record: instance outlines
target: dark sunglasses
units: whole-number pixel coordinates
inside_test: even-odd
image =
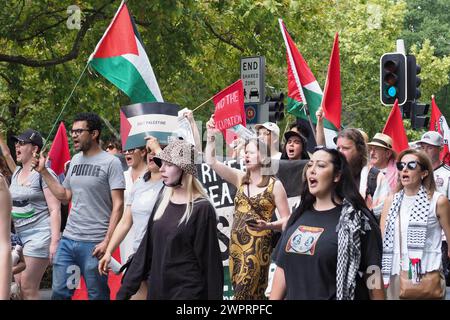
[[[396,162],[396,166],[399,171],[403,171],[406,166],[409,170],[415,170],[419,165],[421,168],[421,170],[424,170],[424,165],[420,163],[417,161],[411,161],[407,163],[405,162]]]

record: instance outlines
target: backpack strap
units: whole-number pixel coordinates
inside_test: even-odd
[[[380,171],[380,170],[374,167],[371,167],[368,174],[367,184],[366,195],[370,195],[369,194],[373,197],[376,189],[377,187],[377,178]]]

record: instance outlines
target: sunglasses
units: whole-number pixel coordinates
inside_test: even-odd
[[[144,148],[146,147],[137,147],[139,148],[134,148],[123,151],[124,154],[130,153],[130,154],[135,152],[137,150],[141,151],[146,149]]]
[[[419,165],[423,171],[425,166],[417,161],[411,161],[407,163],[405,162],[397,162],[396,165],[397,169],[400,171],[404,170],[405,166],[406,167],[410,170],[415,170]]]

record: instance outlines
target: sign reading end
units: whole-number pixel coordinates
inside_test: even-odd
[[[249,57],[241,58],[240,63],[240,68],[241,78],[243,82],[244,92],[244,103],[249,104],[259,104],[264,103],[265,95],[264,89],[265,77],[265,60],[263,56],[259,56],[257,57]]]

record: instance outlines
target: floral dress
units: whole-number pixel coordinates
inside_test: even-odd
[[[251,218],[263,220],[270,222],[276,206],[273,191],[275,181],[272,177],[267,187],[263,192],[249,198],[244,192],[244,188],[249,185],[242,184],[238,190],[234,199],[235,205],[235,210],[233,223],[231,232],[229,252],[230,252],[229,264],[235,300],[242,300],[265,299],[265,292],[268,280],[268,273],[271,260],[273,230],[254,231],[249,228],[245,221]]]

